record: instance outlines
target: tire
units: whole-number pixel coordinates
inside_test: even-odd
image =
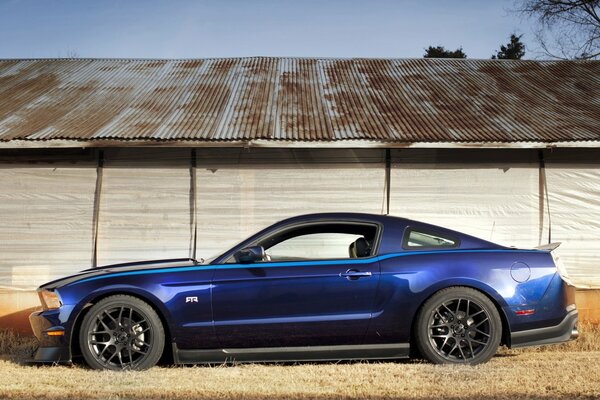
[[[79,333],[79,340],[81,352],[87,364],[94,369],[125,370],[143,370],[154,366],[160,358],[164,349],[165,337],[163,326],[159,316],[149,304],[135,297],[124,295],[116,295],[105,298],[93,305],[82,321]]]
[[[422,356],[431,362],[437,364],[479,364],[488,361],[496,352],[502,336],[502,322],[496,307],[488,297],[479,291],[465,287],[452,287],[438,291],[424,303],[417,317],[414,334],[417,347]]]

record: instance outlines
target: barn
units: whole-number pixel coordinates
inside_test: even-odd
[[[500,60],[253,58],[170,60],[89,59],[0,60],[0,326],[27,330],[27,315],[38,303],[35,288],[43,282],[90,267],[135,260],[191,257],[206,259],[272,222],[304,212],[355,211],[396,215],[441,225],[505,245],[528,248],[556,241],[571,282],[580,289],[578,300],[582,319],[600,319],[594,297],[599,304],[600,272],[600,61],[522,61]]]

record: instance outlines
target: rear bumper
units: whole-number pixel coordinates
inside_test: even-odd
[[[28,317],[33,331],[40,344],[32,362],[49,363],[71,363],[71,353],[68,338],[63,326],[58,323],[58,313],[53,311],[39,311],[33,313]],[[62,331],[62,335],[59,336],[49,335],[48,332],[59,332]]]
[[[542,345],[562,343],[567,341],[576,339],[579,335],[577,330],[578,312],[576,309],[570,311],[560,323],[556,326],[534,329],[515,332],[511,333],[511,347],[537,346]]]

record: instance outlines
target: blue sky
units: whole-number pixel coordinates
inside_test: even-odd
[[[506,43],[511,32],[525,33],[524,40],[531,51],[535,48],[530,23],[509,11],[515,3],[510,0],[248,0],[0,0],[0,58],[92,57],[145,58],[184,58],[262,56],[368,57],[421,57],[427,45],[442,45],[451,50],[461,46],[470,58],[489,58],[501,43]],[[536,57],[530,50],[527,58]]]

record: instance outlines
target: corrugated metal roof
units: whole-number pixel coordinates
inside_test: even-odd
[[[352,141],[375,143],[540,143],[600,141],[600,61],[532,61],[420,59],[233,58],[228,59],[164,60],[87,59],[25,60],[0,60],[0,140],[3,144],[39,142],[105,144],[111,141],[139,143],[188,143],[192,144],[259,141],[277,144]]]

